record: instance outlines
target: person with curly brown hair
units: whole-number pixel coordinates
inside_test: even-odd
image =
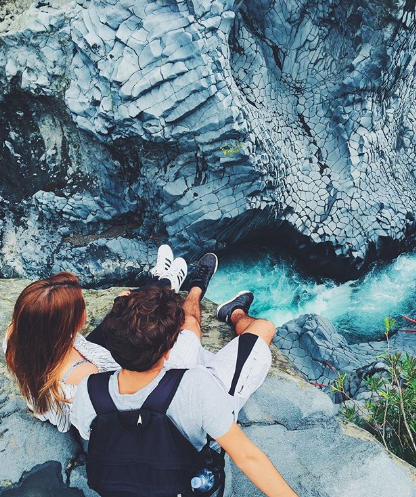
[[[230,456],[241,470],[269,497],[297,497],[295,493],[284,480],[264,453],[250,441],[236,423],[237,414],[251,393],[261,385],[272,362],[269,347],[275,332],[273,324],[266,320],[258,319],[247,315],[254,296],[249,291],[241,292],[218,308],[217,317],[229,323],[236,331],[237,337],[216,354],[207,357],[205,365],[200,364],[184,372],[167,407],[166,414],[185,439],[199,452],[206,446],[208,437],[214,439]],[[80,384],[74,403],[71,419],[83,438],[88,439],[101,424],[95,422],[99,417],[107,423],[113,418],[118,428],[124,413],[139,411],[137,422],[141,432],[148,426],[149,418],[143,422],[140,410],[171,371],[166,367],[175,344],[187,319],[181,297],[165,287],[151,286],[120,298],[102,324],[108,348],[121,369],[103,376],[99,383],[86,378]],[[90,474],[95,490],[102,488],[114,488],[99,494],[107,496],[128,496],[137,494],[120,491],[131,486],[130,477],[143,489],[151,483],[145,479],[158,472],[157,460],[147,466],[146,454],[140,453],[140,441],[132,445],[138,449],[137,461],[141,461],[136,472],[124,468],[128,463],[117,436],[112,439],[115,445],[107,443],[107,435],[112,427],[111,422],[101,434],[105,439],[100,446],[106,449],[92,452],[86,468],[94,460],[95,467]],[[191,477],[183,483],[183,488],[175,487],[174,495],[191,496]],[[205,287],[200,279],[200,286],[191,286],[190,293],[198,303]],[[191,319],[191,325],[198,329],[200,322],[196,308]],[[97,399],[93,385],[101,384],[101,392]],[[168,474],[160,469],[160,482]],[[157,485],[158,478],[152,478],[152,486]],[[143,475],[143,481],[136,475],[139,470]],[[158,444],[158,437],[154,436],[154,444]],[[119,414],[111,418],[113,411]],[[97,444],[97,434],[94,439]]]

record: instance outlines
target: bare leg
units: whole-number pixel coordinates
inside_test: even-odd
[[[230,321],[234,328],[237,335],[240,335],[244,333],[250,333],[260,337],[269,345],[270,345],[276,331],[274,324],[267,320],[254,318],[245,313],[242,309],[235,309],[230,316]]]
[[[185,314],[185,320],[181,330],[186,329],[191,331],[196,334],[200,341],[201,339],[201,314],[200,301],[202,293],[202,289],[198,287],[192,287],[183,305],[183,307]]]

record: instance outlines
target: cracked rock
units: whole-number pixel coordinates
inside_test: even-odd
[[[35,4],[5,0],[0,7],[0,122],[0,197],[0,235],[1,276],[38,277],[63,268],[76,269],[89,285],[130,281],[141,276],[158,243],[168,241],[189,259],[198,258],[203,252],[224,248],[256,234],[279,246],[285,244],[320,275],[346,279],[357,277],[374,259],[389,258],[415,246],[415,62],[415,10],[412,2],[357,2],[353,4],[306,0],[298,2],[212,1],[161,3],[144,0],[116,2],[109,0],[63,2],[56,0]],[[91,241],[108,238],[126,239],[122,252],[100,251]],[[188,202],[189,191],[204,185],[207,202]],[[172,183],[177,202],[168,199]],[[128,243],[133,239],[140,242],[140,251]],[[80,236],[77,249],[68,241]]]

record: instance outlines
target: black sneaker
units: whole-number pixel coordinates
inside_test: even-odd
[[[254,299],[253,292],[245,290],[247,291],[241,291],[238,293],[231,299],[219,305],[217,309],[217,318],[221,321],[229,324],[230,317],[234,310],[241,309],[247,314]]]
[[[193,287],[197,287],[201,288],[202,292],[201,300],[204,295],[208,287],[210,280],[217,270],[218,264],[218,259],[216,255],[212,253],[207,253],[198,261],[193,272],[190,276],[186,286],[189,290]]]

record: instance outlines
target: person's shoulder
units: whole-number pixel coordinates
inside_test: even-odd
[[[97,374],[110,374],[109,381],[109,382],[114,380],[112,380],[113,377],[117,377],[118,370],[116,371],[107,372],[101,373],[93,373],[89,374],[82,379],[79,384],[77,393],[78,395],[78,392],[87,392],[88,394],[88,382],[91,377],[96,375]]]
[[[72,405],[70,416],[71,423],[76,427],[83,438],[88,440],[89,438],[92,421],[97,416],[89,394],[88,387],[88,379],[91,377],[96,375],[92,374],[82,379],[82,380],[78,386]]]
[[[80,381],[79,385],[75,387],[73,402],[73,409],[77,410],[81,405],[84,410],[85,406],[92,407],[92,402],[90,397],[88,384],[90,376],[91,377],[96,375],[93,373],[86,376]]]
[[[84,345],[87,341],[87,346],[89,342],[86,339],[80,332],[77,332],[76,335],[75,340],[75,344],[80,344]]]

